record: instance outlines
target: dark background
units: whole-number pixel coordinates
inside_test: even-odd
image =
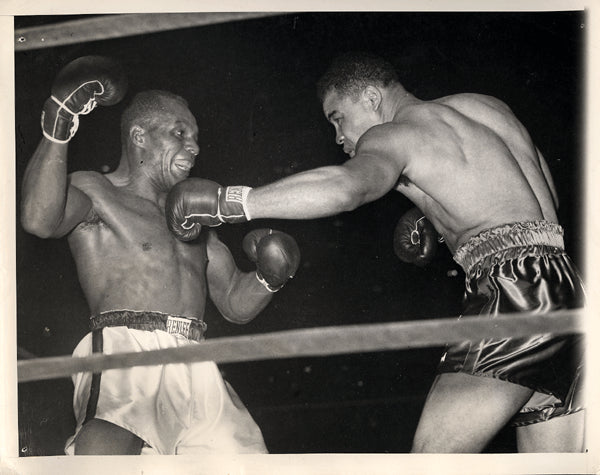
[[[403,85],[418,98],[427,100],[462,91],[493,95],[506,102],[523,122],[549,163],[560,197],[559,217],[566,230],[566,248],[583,271],[582,210],[584,199],[582,187],[583,42],[585,18],[583,12],[505,13],[383,13],[301,13],[15,53],[16,103],[17,203],[25,165],[40,139],[39,115],[55,75],[68,61],[87,54],[109,55],[123,61],[131,85],[124,101],[82,117],[79,131],[70,146],[70,170],[113,170],[120,157],[119,116],[133,94],[144,89],[167,89],[185,97],[198,120],[200,152],[193,174],[231,185],[259,186],[292,173],[323,165],[343,163],[345,157],[322,113],[314,84],[336,54],[352,49],[368,50],[386,56],[398,69]],[[224,321],[210,303],[207,310],[208,338],[322,326],[452,317],[460,313],[464,275],[444,247],[430,266],[422,269],[400,262],[393,253],[392,236],[396,220],[413,205],[401,195],[392,191],[380,200],[335,217],[310,221],[257,220],[246,224],[218,228],[221,239],[229,246],[241,268],[252,269],[240,250],[243,234],[257,227],[272,226],[294,235],[302,251],[303,261],[297,275],[254,322],[241,327]],[[272,453],[356,452],[408,452],[427,390],[433,379],[441,348],[219,365],[256,420]],[[87,331],[88,310],[79,286],[66,240],[42,240],[27,234],[17,225],[18,346],[39,356],[68,355]],[[19,384],[19,425],[21,456],[62,454],[64,441],[74,430],[71,380],[65,379]],[[507,428],[487,447],[486,452],[514,452],[514,433]],[[76,17],[15,17],[15,28],[65,21]]]

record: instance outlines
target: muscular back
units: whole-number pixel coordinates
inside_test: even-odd
[[[404,166],[403,177],[396,188],[419,206],[443,235],[452,251],[472,236],[484,229],[511,222],[542,219],[557,221],[552,194],[553,186],[544,162],[524,127],[505,104],[491,97],[473,94],[460,94],[439,99],[435,101],[410,104],[400,109],[393,122],[380,126],[387,129],[383,133],[388,148]]]
[[[175,239],[166,228],[164,212],[157,204],[129,192],[126,187],[115,187],[105,176],[91,172],[79,172],[72,175],[72,184],[88,195],[93,203],[92,211],[86,220],[75,228],[69,236],[69,242],[77,267],[79,278],[92,313],[115,309],[150,310],[202,318],[206,297],[206,278],[205,269],[207,262],[205,245],[200,241],[193,244],[183,243]]]

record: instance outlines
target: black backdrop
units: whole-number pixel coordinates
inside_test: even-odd
[[[40,139],[39,114],[56,72],[71,59],[88,54],[109,55],[123,61],[131,84],[124,102],[81,118],[80,130],[70,146],[70,170],[112,170],[120,160],[119,116],[132,94],[145,89],[167,89],[185,97],[198,120],[200,152],[193,174],[227,184],[261,185],[294,172],[343,161],[345,157],[334,141],[334,132],[323,117],[314,84],[334,56],[349,49],[369,50],[384,55],[397,66],[404,86],[422,100],[460,92],[473,92],[494,95],[507,103],[522,120],[548,161],[560,195],[559,217],[566,230],[566,248],[583,271],[583,249],[581,211],[584,200],[582,185],[583,42],[585,17],[583,12],[507,13],[301,13],[15,53],[16,104],[17,203],[25,165]],[[295,235],[304,257],[296,277],[254,322],[240,327],[224,321],[210,304],[207,312],[208,338],[319,326],[449,317],[459,314],[463,274],[444,248],[428,268],[422,269],[399,262],[392,251],[392,234],[396,221],[412,204],[394,192],[353,212],[314,221],[254,221],[247,224],[219,228],[219,234],[232,250],[240,268],[251,269],[240,250],[243,234],[257,227],[272,226]],[[442,348],[220,365],[224,374],[238,392],[263,431],[268,448],[274,453],[355,452],[409,452],[411,439]],[[87,330],[88,312],[65,240],[41,240],[25,233],[17,223],[18,347],[42,356],[69,354]],[[71,410],[72,385],[68,379],[20,384],[19,389],[19,424],[21,456],[62,454],[62,445],[75,426]],[[512,432],[504,430],[488,447],[487,452],[514,451]],[[68,20],[75,17],[23,17],[15,17],[15,28]]]

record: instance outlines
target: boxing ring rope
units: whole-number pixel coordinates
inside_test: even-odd
[[[105,15],[50,24],[16,29],[14,35],[16,52],[36,49],[47,48],[71,44],[117,38],[194,27],[279,15],[283,13],[269,12],[221,12],[219,13],[161,13]]]
[[[401,322],[322,327],[209,339],[197,344],[160,350],[132,353],[99,354],[78,358],[67,356],[38,358],[18,361],[18,381],[23,382],[58,378],[81,372],[96,372],[107,369],[189,362],[210,361],[226,363],[298,357],[314,357],[341,354],[435,347],[467,340],[513,337],[547,333],[559,334],[578,333],[582,331],[581,309],[555,311],[544,314],[531,313],[503,314],[493,318],[476,316],[458,319],[448,318]]]

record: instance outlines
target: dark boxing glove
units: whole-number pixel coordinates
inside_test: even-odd
[[[269,229],[256,229],[247,234],[243,240],[242,246],[248,257],[257,266],[256,275],[259,281],[271,292],[275,292],[282,288],[287,281],[295,275],[300,262],[300,250],[294,238],[285,233]]]
[[[197,238],[203,225],[214,227],[224,223],[235,223],[249,221],[250,218],[245,207],[245,199],[251,188],[243,186],[222,187],[216,182],[199,178],[189,178],[176,184],[170,191],[167,197],[165,209],[168,227],[180,240],[187,241]]]
[[[394,232],[394,250],[399,259],[405,262],[415,264],[422,267],[428,264],[434,257],[437,249],[438,241],[438,234],[431,222],[427,220],[421,211],[415,207],[408,211],[399,219]]]
[[[51,96],[45,102],[41,117],[41,125],[44,136],[53,142],[66,143],[72,138],[77,130],[79,122],[79,115],[91,112],[97,104],[106,105],[113,105],[120,101],[125,94],[127,87],[127,81],[121,66],[115,61],[109,58],[100,56],[85,56],[74,60],[66,65],[58,74],[51,88]]]

